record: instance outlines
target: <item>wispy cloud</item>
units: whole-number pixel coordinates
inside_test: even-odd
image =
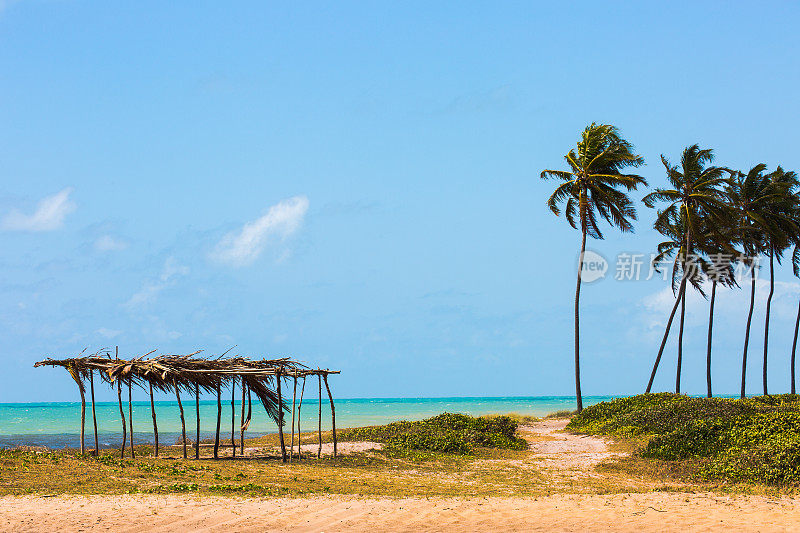
[[[114,330],[106,328],[100,327],[95,333],[107,339],[112,339],[120,335],[123,332],[119,330]]]
[[[114,251],[120,251],[125,249],[128,247],[128,243],[121,239],[116,238],[110,235],[102,235],[94,241],[94,250],[103,252]]]
[[[46,197],[39,202],[35,211],[29,215],[15,209],[6,214],[0,222],[0,229],[8,231],[16,231],[39,232],[56,230],[63,226],[64,220],[68,214],[72,213],[76,208],[75,203],[70,200],[71,188],[67,188],[54,195]]]
[[[227,233],[217,245],[211,256],[214,260],[234,266],[245,266],[253,263],[273,239],[281,242],[296,232],[301,226],[309,205],[307,196],[296,196],[280,202],[270,207],[267,213],[258,219],[248,222],[239,230]]]
[[[189,268],[178,263],[173,257],[169,257],[166,261],[158,278],[145,283],[140,291],[136,292],[123,306],[131,310],[138,308],[154,301],[163,290],[173,285],[176,279],[189,273]]]

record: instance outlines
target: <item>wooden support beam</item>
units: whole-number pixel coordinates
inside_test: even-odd
[[[292,407],[291,430],[291,441],[289,457],[289,463],[293,462],[294,446],[295,417],[296,395],[297,379],[298,378],[294,377],[293,382],[293,398]]]
[[[277,385],[278,407],[279,412],[278,417],[278,426],[282,460],[285,463],[287,459],[284,436],[283,431],[283,406],[281,384],[281,380],[282,378],[280,372],[277,375]]]
[[[236,376],[233,376],[231,383],[231,431],[232,453],[232,457],[235,458],[236,456],[235,425],[235,390]]]
[[[151,415],[153,423],[154,439],[154,453],[155,457],[159,457],[159,440],[156,414],[154,404],[154,395],[152,383],[151,381],[149,384],[149,390],[151,411]]]
[[[221,416],[222,412],[221,393],[221,383],[217,383],[217,408],[218,406],[214,449],[214,459],[218,459],[218,455],[220,440]]]
[[[196,408],[196,432],[195,455],[195,459],[199,460],[200,456],[200,397],[199,384],[196,383],[195,386]]]
[[[183,458],[186,459],[187,457],[187,447],[186,428],[184,415],[184,411],[181,400],[179,388],[176,382],[175,389],[180,415],[182,431],[182,438]]]
[[[298,444],[298,452],[297,457],[299,462],[302,457],[301,444],[302,446],[300,425],[301,415],[301,409],[303,401],[304,390],[306,378],[303,377],[300,400],[298,405],[297,412],[297,422]]]
[[[121,458],[124,458],[126,441],[126,431],[127,433],[126,422],[124,412],[122,404],[121,389],[121,380],[117,378],[117,387],[118,401],[119,411],[121,416],[122,428],[122,437]]]
[[[318,374],[319,396],[319,405],[318,428],[318,459],[322,458],[321,457],[322,447],[322,432],[321,428],[322,412],[322,378],[320,374]]]
[[[337,456],[337,437],[336,432],[335,409],[334,403],[328,382],[326,374],[323,377],[327,391],[330,403],[331,409],[332,423],[333,445],[333,457],[336,458]]]
[[[132,409],[132,377],[129,377],[128,382],[128,394],[129,414],[130,436],[130,444],[131,458],[135,459],[134,441],[134,437]]]
[[[93,378],[94,370],[91,370],[89,375],[90,377],[90,388],[92,407],[93,424],[94,428],[95,446],[95,455],[99,457],[99,440],[98,435],[96,414],[95,407],[95,400],[93,382]]]
[[[242,392],[241,399],[241,406],[240,429],[240,450],[243,458],[245,454],[244,442],[245,422],[245,404],[246,384],[244,379],[242,379],[242,384],[241,388]]]

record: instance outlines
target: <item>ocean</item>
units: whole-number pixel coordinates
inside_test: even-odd
[[[399,420],[419,420],[445,412],[479,415],[513,413],[535,416],[542,416],[561,410],[574,410],[576,406],[575,397],[464,397],[442,398],[379,398],[339,399],[335,401],[337,429],[342,428],[384,424]],[[51,403],[0,403],[0,447],[31,446],[46,446],[50,448],[79,447],[80,402],[55,402]],[[119,446],[121,441],[121,426],[118,403],[114,402],[97,402],[96,410],[100,448]],[[179,410],[176,401],[155,401],[160,443],[169,444],[178,442],[181,430]],[[153,443],[152,421],[149,401],[133,401],[134,443],[139,444]],[[278,432],[275,423],[269,419],[260,404],[254,401],[252,420],[245,436],[249,437]],[[217,405],[215,400],[202,400],[200,404],[201,438],[213,437],[216,424]],[[317,430],[318,398],[303,400],[300,417],[301,431]],[[188,437],[195,434],[195,401],[187,397],[183,402]],[[221,436],[231,438],[231,411],[230,400],[223,400]],[[94,447],[91,405],[87,400],[85,437],[87,447]],[[323,430],[330,429],[330,406],[325,396],[322,405]],[[613,398],[610,396],[584,397],[584,406]],[[237,401],[236,410],[237,425],[240,417],[240,405]],[[128,413],[128,402],[123,402],[126,418]],[[287,414],[287,427],[291,416]]]

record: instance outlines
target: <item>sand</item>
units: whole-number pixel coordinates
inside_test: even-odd
[[[508,497],[498,498],[384,498],[345,496],[315,496],[291,498],[245,498],[174,495],[68,496],[0,496],[0,531],[206,531],[210,532],[267,531],[448,531],[457,532],[490,531],[669,531],[691,532],[710,531],[800,531],[800,498],[772,498],[764,496],[731,496],[702,492],[644,492],[603,495],[564,494],[535,498]],[[613,457],[604,439],[569,434],[562,431],[566,423],[562,420],[544,420],[521,429],[521,433],[531,440],[531,459],[568,478],[595,476],[594,467],[600,462]],[[353,448],[371,448],[371,443]]]
[[[563,495],[540,498],[437,499],[407,498],[403,499],[336,497],[234,499],[215,497],[158,496],[24,497],[0,497],[0,531],[7,531],[206,531],[212,532],[257,531],[441,531],[462,532],[485,531],[676,531],[689,532],[712,531],[797,531],[800,523],[800,500],[759,497],[729,497],[709,494],[645,493],[608,495]]]

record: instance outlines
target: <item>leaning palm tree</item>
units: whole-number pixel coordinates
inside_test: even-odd
[[[687,229],[686,218],[681,211],[671,216],[657,219],[655,229],[669,239],[657,245],[658,253],[653,259],[654,269],[658,272],[668,259],[672,259],[671,274],[671,285],[674,296],[677,292],[686,272],[686,280],[702,295],[706,297],[702,287],[702,279],[701,272],[707,272],[708,268],[702,256],[691,254],[687,251],[686,233]],[[678,341],[678,346],[676,380],[676,393],[680,393],[681,376],[683,353],[683,341],[685,310],[685,296],[679,300],[681,304],[681,314]],[[696,249],[700,247],[696,242]]]
[[[796,368],[796,353],[798,337],[798,332],[800,329],[800,301],[799,299],[798,309],[794,332],[790,361],[790,394],[796,394],[796,386],[795,382]],[[794,247],[793,256],[793,273],[796,277],[800,277],[800,243],[796,243]]]
[[[798,218],[791,212],[797,201],[795,197],[796,177],[792,172],[787,173],[780,168],[772,173],[765,173],[766,165],[758,164],[750,169],[747,174],[733,171],[726,194],[730,205],[735,210],[740,241],[743,249],[743,262],[750,270],[751,289],[749,309],[745,329],[740,396],[745,398],[747,359],[750,333],[755,296],[757,259],[761,255],[766,255],[770,258],[771,268],[770,292],[767,301],[767,310],[765,320],[764,364],[762,373],[764,393],[768,392],[766,378],[770,308],[774,287],[774,275],[772,271],[776,259],[780,262],[782,253],[797,234],[797,224],[793,219]]]
[[[555,178],[564,182],[558,186],[547,201],[548,206],[557,217],[563,210],[569,224],[575,229],[579,229],[582,235],[574,307],[574,361],[577,410],[582,411],[582,400],[580,380],[579,323],[579,304],[582,272],[587,235],[602,240],[603,235],[598,225],[600,217],[624,232],[633,231],[632,221],[636,220],[635,207],[625,191],[633,191],[640,185],[646,186],[646,180],[637,174],[624,174],[623,170],[629,167],[635,168],[644,164],[644,158],[634,153],[634,147],[622,137],[615,126],[592,123],[583,131],[575,149],[571,150],[565,157],[569,170],[545,170],[541,172],[541,179]]]
[[[713,324],[717,284],[730,288],[737,286],[734,275],[735,258],[740,255],[734,251],[733,243],[725,239],[731,233],[721,233],[719,237],[713,238],[709,244],[708,260],[704,262],[705,270],[705,276],[712,284],[710,299],[708,329],[707,333],[706,366],[707,397],[712,398],[712,374],[711,370],[712,354]]]
[[[779,166],[776,170],[768,175],[770,186],[775,192],[767,207],[764,218],[767,225],[764,230],[766,250],[770,263],[770,288],[766,305],[762,376],[764,395],[768,395],[767,373],[769,331],[771,302],[774,294],[774,275],[775,261],[780,263],[783,254],[793,242],[797,242],[800,235],[800,230],[797,223],[797,211],[800,204],[797,194],[798,183],[797,176],[794,172],[784,170]]]
[[[727,209],[721,187],[725,180],[725,168],[708,165],[713,161],[713,151],[709,149],[701,149],[696,144],[684,149],[680,165],[673,165],[662,155],[661,159],[667,173],[667,178],[673,188],[669,189],[658,188],[643,198],[645,205],[652,208],[660,201],[667,201],[667,206],[658,212],[655,227],[667,225],[672,221],[683,219],[685,226],[683,238],[685,242],[683,261],[689,261],[693,256],[695,249],[694,239],[701,234],[701,224],[722,220],[726,218]],[[667,340],[674,316],[685,295],[687,280],[692,270],[683,267],[681,279],[676,299],[668,319],[663,338],[651,373],[646,392],[650,392]],[[675,381],[679,390],[679,374]]]
[[[727,186],[726,195],[730,206],[734,209],[739,236],[743,251],[740,262],[747,267],[750,272],[750,299],[745,331],[742,364],[740,397],[745,398],[746,375],[749,341],[755,297],[757,259],[764,249],[764,239],[762,229],[766,224],[763,215],[769,203],[773,201],[774,190],[770,186],[768,178],[764,173],[767,165],[759,164],[750,169],[746,174],[739,172],[733,172]]]

